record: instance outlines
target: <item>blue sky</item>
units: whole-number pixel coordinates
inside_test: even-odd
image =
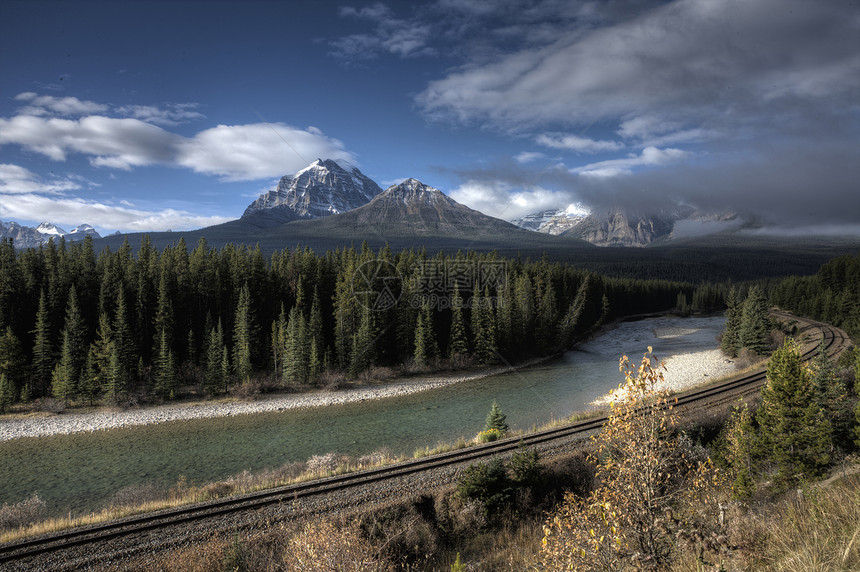
[[[576,1],[572,0],[437,0],[430,2],[293,1],[289,2],[169,1],[111,2],[3,0],[0,9],[0,219],[34,226],[45,219],[68,229],[87,222],[102,232],[199,228],[239,217],[253,198],[318,157],[348,160],[384,187],[412,176],[485,213],[507,219],[580,201],[595,210],[618,204],[645,210],[674,200],[712,211],[728,210],[755,217],[776,228],[860,233],[860,12],[858,2],[787,0]]]

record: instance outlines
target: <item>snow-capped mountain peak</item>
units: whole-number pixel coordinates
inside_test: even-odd
[[[42,234],[48,235],[59,236],[65,236],[69,234],[68,232],[57,226],[51,223],[47,222],[42,222],[37,228],[36,226],[36,231]]]
[[[524,229],[548,234],[557,235],[573,228],[579,224],[590,212],[585,206],[580,203],[573,203],[564,209],[552,209],[538,212],[527,215],[519,219],[511,220],[512,223]]]
[[[336,161],[319,159],[293,174],[282,177],[276,189],[263,194],[247,208],[242,219],[253,219],[264,224],[270,219],[269,223],[278,223],[290,220],[319,218],[348,211],[368,203],[371,199],[382,192],[378,185],[363,174],[355,167],[346,168]]]

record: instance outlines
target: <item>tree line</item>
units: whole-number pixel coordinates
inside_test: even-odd
[[[191,393],[222,394],[261,377],[277,385],[312,385],[331,372],[353,378],[377,366],[416,368],[518,360],[560,351],[603,322],[628,314],[661,311],[673,307],[680,293],[705,303],[721,304],[720,289],[665,281],[609,278],[547,260],[504,259],[494,253],[430,254],[417,248],[394,253],[387,246],[375,252],[365,245],[316,254],[308,248],[283,249],[266,258],[259,249],[229,244],[217,251],[202,239],[190,250],[182,239],[159,252],[145,235],[135,251],[126,240],[118,250],[95,253],[91,239],[66,244],[63,239],[35,249],[16,251],[11,239],[0,241],[0,405],[4,410],[14,403],[52,396],[63,401],[122,403],[127,399],[168,399]]]

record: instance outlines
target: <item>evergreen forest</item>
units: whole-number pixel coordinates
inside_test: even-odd
[[[387,245],[375,252],[368,247],[339,249],[320,255],[307,248],[283,249],[266,258],[260,249],[229,244],[217,251],[202,239],[190,250],[182,240],[158,252],[145,235],[136,251],[126,240],[118,250],[95,253],[92,241],[50,243],[38,249],[16,250],[9,239],[0,243],[0,402],[3,410],[17,402],[51,397],[61,402],[129,404],[194,395],[219,395],[250,385],[266,388],[312,386],[332,377],[352,379],[380,366],[408,371],[518,361],[563,350],[599,325],[622,316],[669,310],[683,296],[697,311],[722,307],[726,288],[664,281],[609,278],[559,263],[503,258],[494,253],[432,254],[416,249],[393,252]]]

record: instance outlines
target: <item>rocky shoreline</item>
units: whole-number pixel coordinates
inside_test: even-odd
[[[253,401],[225,401],[172,404],[129,410],[38,415],[0,419],[0,442],[21,438],[88,432],[176,421],[280,411],[301,408],[309,408],[402,396],[499,374],[516,368],[496,367],[473,373],[399,380],[379,385],[354,387],[335,391],[316,391],[298,394],[274,396]],[[672,356],[665,360],[664,387],[676,391],[733,373],[737,366],[716,349]],[[611,392],[594,401],[594,405],[607,405],[613,397]],[[533,360],[517,367],[527,367],[544,360]]]
[[[253,401],[235,401],[225,400],[214,402],[177,403],[129,410],[84,412],[80,413],[42,414],[0,419],[0,442],[21,438],[88,432],[177,421],[281,411],[293,409],[318,407],[408,395],[466,381],[476,380],[536,364],[548,357],[529,361],[515,367],[501,366],[470,373],[400,380],[378,385],[353,387],[334,391],[321,390],[304,393],[266,397]]]

